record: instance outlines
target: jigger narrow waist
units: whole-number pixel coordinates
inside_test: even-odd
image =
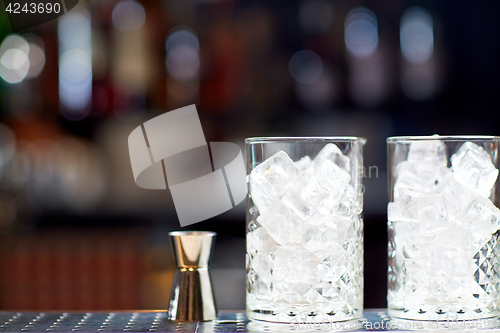
[[[178,268],[180,272],[192,272],[197,271],[208,270],[208,267],[180,267]]]

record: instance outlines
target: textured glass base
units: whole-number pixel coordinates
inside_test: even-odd
[[[362,220],[356,217],[353,224],[348,227],[351,237],[339,237],[334,232],[326,233],[329,237],[321,238],[321,234],[314,237],[304,245],[293,243],[289,245],[278,245],[269,235],[265,228],[259,227],[247,233],[247,307],[249,319],[286,323],[297,322],[336,322],[357,318],[362,315],[363,301],[363,257]],[[316,228],[311,227],[312,231],[316,232]],[[318,227],[318,231],[326,231]]]
[[[390,316],[414,320],[474,320],[494,317],[499,315],[500,283],[499,267],[500,243],[499,233],[483,237],[481,241],[465,243],[458,236],[456,241],[446,239],[444,235],[435,238],[413,237],[402,238],[404,228],[407,224],[396,222],[389,222],[389,273],[388,312]],[[444,232],[451,234],[455,231],[451,229]],[[468,234],[472,234],[475,230],[470,230]]]
[[[499,316],[500,312],[477,308],[474,310],[470,309],[470,310],[456,309],[450,310],[443,307],[431,306],[422,306],[412,310],[394,309],[388,307],[388,312],[389,316],[404,319],[426,321],[443,321],[447,322],[452,321],[456,321],[477,320],[491,318]]]
[[[307,324],[341,322],[358,319],[363,315],[363,311],[360,309],[355,309],[347,313],[342,312],[334,313],[330,310],[303,312],[298,311],[285,313],[284,311],[280,313],[267,310],[261,310],[247,311],[247,316],[250,320],[254,320],[287,324]]]

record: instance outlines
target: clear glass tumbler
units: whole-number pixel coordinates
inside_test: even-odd
[[[417,320],[458,320],[481,319],[499,315],[500,259],[499,236],[500,220],[498,178],[498,162],[499,138],[492,136],[429,136],[425,137],[388,137],[389,202],[388,207],[388,256],[389,260],[388,275],[388,313],[394,317]]]
[[[322,323],[354,319],[362,316],[363,298],[363,221],[362,216],[363,196],[362,181],[363,171],[362,150],[365,140],[357,137],[295,137],[273,138],[246,138],[248,194],[247,215],[247,252],[246,256],[247,278],[247,314],[250,319],[281,323]]]

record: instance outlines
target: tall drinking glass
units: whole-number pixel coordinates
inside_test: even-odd
[[[389,261],[388,274],[388,313],[394,317],[418,320],[458,320],[481,319],[499,315],[500,288],[499,243],[500,213],[499,209],[498,164],[499,138],[492,136],[429,136],[425,137],[393,137],[387,139],[389,183],[388,226],[389,239],[388,252]]]
[[[246,138],[248,194],[247,217],[247,252],[246,256],[247,278],[247,314],[250,319],[282,323],[321,323],[353,319],[362,316],[363,298],[363,264],[362,173],[363,169],[362,150],[365,139],[352,137],[291,137],[287,138]]]

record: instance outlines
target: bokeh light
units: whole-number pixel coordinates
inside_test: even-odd
[[[29,42],[29,52],[28,56],[29,60],[29,68],[28,72],[26,76],[27,79],[32,79],[38,77],[41,73],[45,65],[45,53],[44,49],[40,45],[35,42]]]
[[[72,49],[65,52],[59,59],[59,67],[60,97],[61,101],[64,105],[72,110],[78,110],[84,107],[90,103],[91,95],[92,74],[91,61],[90,57],[87,53],[80,49]]]
[[[15,34],[10,34],[12,35],[9,35],[5,38],[0,46],[0,53],[4,54],[3,53],[10,49],[17,49],[21,51],[26,54],[30,53],[29,52],[29,45],[26,39],[19,35]]]
[[[139,2],[132,0],[125,0],[117,3],[113,9],[112,14],[112,19],[113,25],[117,30],[124,31],[136,31],[140,30],[143,26],[146,18],[145,13],[144,7]]]
[[[186,81],[191,79],[195,77],[199,71],[200,61],[198,51],[191,45],[182,43],[172,47],[169,51],[166,62],[167,69],[169,74],[174,78],[180,81]]]
[[[302,50],[295,53],[290,59],[289,63],[289,67],[290,75],[298,82],[304,84],[310,84],[316,82],[320,77],[323,72],[323,64],[322,60],[320,56],[314,52],[310,50]]]
[[[59,45],[65,49],[61,52],[73,48],[80,48],[84,45],[90,45],[91,37],[91,24],[89,8],[79,5],[71,11],[60,18],[58,26]]]
[[[350,11],[346,17],[344,27],[344,34],[346,49],[351,55],[357,58],[365,58],[371,56],[376,50],[378,46],[378,26],[377,19],[374,13],[366,8],[357,8]]]
[[[198,37],[192,32],[187,29],[181,27],[173,31],[166,40],[165,46],[167,54],[166,63],[168,74],[173,78],[179,81],[188,81],[194,79],[198,74],[200,66],[199,49],[199,44]]]
[[[420,7],[411,7],[404,12],[400,23],[400,44],[403,57],[409,62],[413,64],[422,64],[429,60],[434,51],[434,35],[432,18],[428,11]]]
[[[29,58],[30,48],[28,41],[19,35],[14,34],[6,37],[0,46],[0,75],[7,83],[19,83],[25,79],[28,73],[30,66],[30,62]]]
[[[70,12],[61,17],[58,28],[59,44],[59,95],[61,106],[61,114],[68,119],[73,120],[80,120],[86,117],[90,110],[92,95],[92,66],[91,27],[90,12],[87,6],[78,5]]]
[[[186,44],[191,46],[199,52],[199,42],[198,38],[195,33],[194,33],[185,27],[178,27],[172,31],[169,35],[166,41],[165,45],[167,54],[171,48],[177,45],[182,44]]]

